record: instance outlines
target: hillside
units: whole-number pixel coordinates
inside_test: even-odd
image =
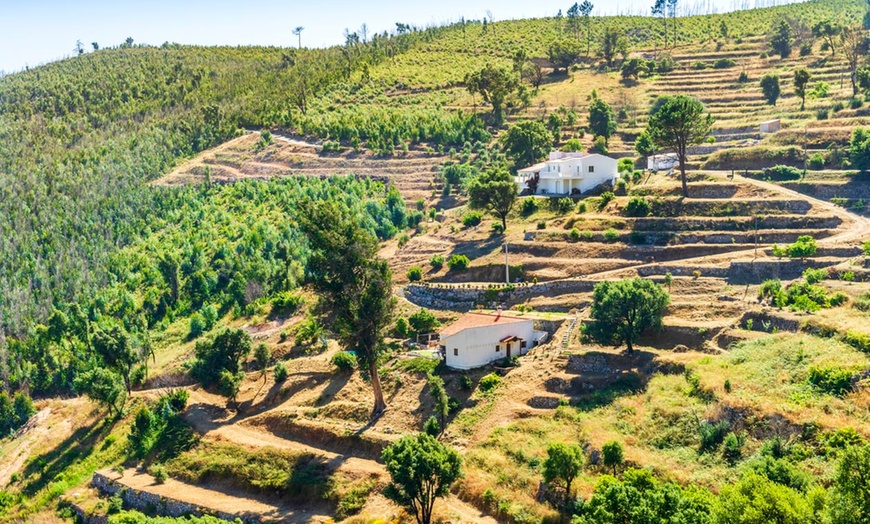
[[[413,522],[415,517],[389,497],[390,474],[381,452],[407,436],[426,430],[461,457],[464,475],[435,506],[435,522],[580,523],[865,522],[856,500],[870,492],[866,480],[849,481],[849,472],[870,461],[868,402],[870,278],[870,142],[852,141],[856,128],[870,124],[863,92],[853,96],[847,54],[810,35],[816,22],[862,23],[867,5],[859,0],[816,0],[787,6],[685,18],[595,17],[574,27],[567,17],[486,23],[478,20],[367,38],[349,33],[346,45],[323,50],[121,45],[0,78],[0,490],[0,522],[69,522],[75,517],[114,524],[161,524],[241,518],[244,522]],[[505,219],[472,206],[474,184],[523,165],[506,142],[519,123],[538,122],[546,137],[540,159],[550,147],[597,147],[588,115],[596,96],[610,105],[617,129],[605,144],[611,155],[631,163],[615,185],[580,195],[518,198]],[[546,331],[547,341],[516,359],[468,371],[450,369],[415,337],[448,325],[470,310],[497,311]],[[634,147],[657,100],[682,93],[699,99],[715,120],[710,135],[688,149],[688,198],[682,195],[678,171],[649,172]],[[632,350],[597,337],[596,288],[640,276],[668,297],[660,329],[644,332]],[[466,77],[489,64],[515,76],[502,123],[482,94],[468,91]],[[546,476],[554,444],[574,445],[582,463],[569,488]],[[769,32],[785,20],[794,31],[790,57],[773,54]],[[598,47],[609,33],[628,46],[610,67]],[[580,46],[569,67],[559,68],[549,57],[553,44]],[[396,316],[377,328],[378,291],[396,303]],[[782,90],[775,104],[765,102],[760,80],[778,73]],[[372,419],[372,376],[378,376],[388,408]],[[811,74],[804,109],[791,81],[800,67]],[[329,268],[364,251],[385,262],[346,264],[339,279]],[[620,72],[632,60],[655,69],[633,76]],[[759,122],[780,118],[783,130],[761,134]],[[369,336],[381,357],[364,364]],[[445,413],[438,418],[438,382],[443,380]],[[343,306],[365,301],[367,307],[348,317]],[[369,295],[353,297],[357,277]]]

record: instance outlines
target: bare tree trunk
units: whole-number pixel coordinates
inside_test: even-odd
[[[685,161],[681,156],[680,160],[681,179],[683,198],[689,198],[686,172]]]
[[[371,419],[377,419],[387,407],[384,398],[378,371],[376,359],[372,359],[369,368],[371,379],[374,396],[374,406]]]

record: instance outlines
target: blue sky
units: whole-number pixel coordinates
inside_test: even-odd
[[[564,12],[574,0],[440,0],[425,3],[395,0],[383,0],[374,2],[341,0],[302,1],[294,0],[257,0],[250,2],[219,0],[138,0],[0,0],[0,71],[12,72],[69,56],[80,39],[89,51],[94,40],[102,46],[115,46],[132,36],[135,42],[158,45],[166,41],[187,44],[214,45],[296,45],[296,39],[291,32],[293,27],[303,26],[303,46],[322,46],[341,43],[344,28],[357,29],[364,23],[375,32],[392,29],[397,21],[421,26],[466,18],[479,20],[490,10],[495,19],[552,16],[561,8]],[[596,7],[595,14],[646,13],[653,0],[592,0]],[[787,3],[791,0],[682,0],[687,8],[715,9],[719,12],[744,5],[751,6]]]

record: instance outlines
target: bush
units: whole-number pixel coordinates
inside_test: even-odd
[[[202,335],[205,331],[205,322],[202,316],[199,312],[195,312],[191,316],[189,320],[189,329],[188,338],[193,339],[197,338]]]
[[[864,101],[863,97],[854,97],[849,100],[849,107],[852,109],[858,109],[863,106]]]
[[[605,137],[601,136],[597,136],[594,140],[592,145],[591,152],[596,153],[603,155],[608,155],[608,150],[607,141]]]
[[[165,467],[161,464],[153,464],[149,469],[149,473],[154,477],[155,483],[160,484],[164,484],[168,478],[168,474]]]
[[[828,272],[824,269],[819,269],[807,268],[803,273],[804,278],[808,284],[816,284],[822,281],[828,277]]]
[[[619,232],[612,228],[608,228],[610,229],[605,230],[603,234],[604,240],[607,242],[615,242],[619,240],[620,236]]]
[[[498,374],[494,373],[490,373],[481,378],[479,385],[479,388],[481,392],[487,393],[493,390],[500,384],[501,378]]]
[[[566,214],[570,212],[574,209],[574,203],[572,199],[567,197],[556,199],[550,199],[550,208],[558,214],[562,215]]]
[[[546,222],[544,221],[539,221],[536,225],[536,229],[541,230],[545,229],[546,227]]]
[[[538,199],[531,197],[523,199],[521,206],[521,214],[524,216],[529,216],[537,212],[539,208]]]
[[[407,278],[412,282],[417,282],[422,280],[423,274],[423,269],[417,266],[412,266],[414,267],[409,268],[407,272]]]
[[[812,236],[806,235],[801,235],[795,243],[788,246],[787,253],[790,258],[804,258],[813,256],[817,250],[817,245],[815,240]]]
[[[433,415],[428,418],[424,424],[423,428],[423,432],[433,437],[437,437],[440,433],[440,424],[437,418]]]
[[[460,388],[465,391],[470,391],[473,386],[473,380],[468,375],[462,374],[459,379],[460,383]]]
[[[339,351],[332,357],[331,362],[340,372],[350,372],[357,367],[357,358],[352,354],[346,351]]]
[[[441,269],[444,264],[444,259],[443,255],[437,254],[431,257],[429,261],[430,266],[437,270]]]
[[[581,235],[580,231],[576,228],[572,228],[569,232],[568,237],[570,241],[575,242],[579,241],[581,239]]]
[[[692,69],[697,70],[702,70],[707,69],[708,65],[706,62],[700,61],[695,61],[692,65]]]
[[[816,111],[816,116],[817,120],[827,120],[829,117],[829,110],[826,108],[821,108]]]
[[[171,390],[161,397],[161,401],[167,403],[176,413],[180,413],[184,411],[187,405],[189,398],[189,393],[186,389],[177,388]]]
[[[823,392],[837,396],[843,396],[852,389],[851,379],[853,372],[846,369],[835,367],[828,367],[822,368],[815,366],[811,366],[809,370],[809,374],[807,379],[808,383]]]
[[[725,69],[733,67],[737,64],[733,59],[727,58],[720,58],[714,62],[713,67],[715,69]]]
[[[700,443],[700,452],[706,452],[713,451],[718,448],[724,439],[730,428],[729,423],[725,420],[714,423],[703,421],[699,427]]]
[[[289,374],[286,366],[283,362],[279,361],[274,367],[273,372],[275,381],[279,383],[284,381],[287,379]]]
[[[604,210],[611,201],[615,198],[615,194],[609,191],[605,191],[600,195],[600,199],[598,205],[598,210],[600,211]]]
[[[836,113],[843,110],[845,108],[845,104],[841,101],[836,101],[832,106],[832,113]]]
[[[410,334],[410,326],[408,321],[405,317],[401,316],[397,318],[395,326],[395,331],[400,337],[405,338]]]
[[[820,170],[824,169],[825,165],[825,160],[823,156],[819,153],[814,153],[808,160],[807,165],[809,169],[816,170]]]
[[[288,291],[280,293],[274,296],[271,301],[273,315],[286,316],[291,316],[297,312],[304,302],[304,298],[300,295]]]
[[[738,82],[741,83],[745,83],[749,82],[750,79],[748,74],[746,71],[742,71],[738,77]]]
[[[469,212],[462,217],[462,222],[465,227],[472,227],[476,226],[480,224],[482,220],[482,214],[478,212]]]
[[[457,271],[464,270],[468,268],[470,262],[467,256],[454,254],[448,259],[447,264],[450,270]]]
[[[440,323],[436,317],[430,312],[420,307],[420,310],[411,315],[408,319],[410,326],[414,333],[418,334],[433,333],[440,325]]]
[[[767,73],[761,80],[760,85],[762,90],[763,96],[769,105],[776,105],[776,101],[780,96],[780,79],[778,74],[772,73]]]
[[[634,170],[634,161],[630,158],[623,158],[618,161],[618,173],[631,172]]]
[[[584,201],[580,201],[582,202],[579,202],[576,209],[577,213],[586,213],[588,209],[587,208],[587,203]]]
[[[732,432],[725,437],[723,444],[723,457],[731,463],[733,463],[740,459],[742,455],[742,449],[744,442],[744,438]]]
[[[566,152],[582,152],[584,149],[582,144],[579,139],[575,138],[570,138],[572,139],[567,140],[561,149],[561,151]]]
[[[782,165],[778,165],[773,167],[763,169],[763,177],[778,181],[797,180],[802,177],[802,171],[794,167]]]
[[[627,183],[624,179],[620,179],[616,181],[616,184],[614,190],[615,193],[621,195],[625,195],[627,192]]]
[[[630,199],[625,209],[628,216],[635,217],[645,217],[649,215],[651,208],[649,201],[646,198],[638,196],[632,196]]]

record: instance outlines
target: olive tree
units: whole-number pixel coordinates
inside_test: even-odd
[[[546,482],[561,482],[565,490],[566,498],[570,497],[572,484],[575,478],[581,473],[585,460],[585,456],[582,450],[578,444],[553,443],[547,446],[547,457],[543,464],[543,475]]]
[[[449,448],[431,436],[424,434],[403,437],[383,450],[382,459],[391,478],[391,482],[386,487],[383,492],[385,496],[413,512],[418,524],[430,524],[435,500],[447,495],[451,484],[462,477],[461,459],[457,452]]]
[[[634,279],[626,279],[618,281],[605,281],[597,283],[593,290],[593,301],[590,315],[596,322],[589,326],[589,334],[601,343],[626,344],[629,353],[633,351],[633,345],[641,334],[648,330],[661,328],[663,316],[670,301],[669,295],[662,286],[652,281],[638,277]]]

